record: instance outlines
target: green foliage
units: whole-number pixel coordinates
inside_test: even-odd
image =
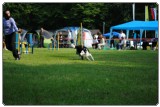
[[[96,27],[95,23],[97,22],[96,19],[97,21],[96,17],[101,16],[100,15],[101,11],[102,6],[103,8],[103,3],[87,3],[83,4],[79,4],[75,5],[72,9],[73,13],[77,13],[73,15],[75,16],[74,17],[78,18],[80,22],[82,22],[84,26],[86,26],[91,29],[95,28]],[[101,20],[100,17],[99,18],[99,20]]]
[[[9,9],[11,12],[11,14],[15,19],[19,27],[30,30],[36,30],[42,27],[49,30],[54,30],[67,26],[80,26],[81,21],[82,22],[84,27],[88,28],[89,29],[98,29],[102,30],[102,23],[105,22],[106,26],[107,32],[111,26],[114,25],[122,23],[127,21],[131,21],[132,19],[132,3],[6,3],[3,5],[3,9]],[[136,3],[136,19],[139,20],[144,20],[144,7],[145,5],[149,5],[149,7],[154,7],[158,5],[155,3]]]
[[[37,49],[34,50],[34,54],[23,54],[20,61],[15,61],[13,57],[11,52],[3,50],[3,100],[3,104],[8,105],[157,105],[158,101],[158,51],[145,51],[141,50],[131,51],[132,50],[120,51],[114,50],[110,51],[96,50],[90,49],[91,52],[95,59],[93,62],[85,60],[82,61],[75,53],[75,49],[62,49],[61,47],[59,51],[54,51],[41,48]]]

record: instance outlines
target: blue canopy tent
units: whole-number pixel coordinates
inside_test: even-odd
[[[111,36],[112,35],[116,37],[118,37],[120,33],[116,32],[112,32]],[[107,34],[103,34],[103,36],[108,37],[110,37],[110,33],[105,33]]]
[[[126,35],[128,40],[128,38],[130,29],[131,30],[140,30],[140,43],[141,43],[143,31],[146,30],[150,30],[155,31],[155,36],[157,39],[158,35],[158,21],[133,21],[129,22],[122,24],[114,26],[113,25],[110,29],[110,40],[112,36],[113,35],[111,35],[113,30],[126,30]]]

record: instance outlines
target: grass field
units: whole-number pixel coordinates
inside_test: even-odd
[[[81,60],[75,53],[75,49],[60,49],[59,51],[55,51],[39,48],[40,49],[34,48],[34,54],[22,54],[22,57],[20,61],[15,61],[12,56],[11,52],[3,50],[3,103],[6,105],[154,105],[158,104],[158,51],[129,50],[124,51],[110,50],[90,50],[96,61],[93,62],[85,60]]]

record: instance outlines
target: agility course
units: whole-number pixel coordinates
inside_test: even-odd
[[[22,59],[19,61],[15,61],[12,57],[10,51],[3,50],[3,78],[3,103],[6,105],[80,105],[78,104],[85,105],[146,105],[156,105],[158,101],[158,51],[154,51],[148,50],[145,51],[141,50],[124,50],[126,51],[109,50],[105,49],[101,50],[90,49],[95,61],[81,60],[75,53],[75,49],[71,48],[59,48],[60,43],[58,42],[60,38],[59,32],[57,34],[57,44],[52,45],[52,49],[57,51],[48,51],[47,48],[34,48],[34,54],[28,54],[26,55],[22,54]],[[25,50],[32,53],[33,35],[32,33],[26,33],[26,37],[28,48],[27,47],[23,49],[23,42],[19,40],[19,35],[17,32],[16,45],[19,52],[23,52]],[[77,40],[77,44],[82,44],[83,39],[82,36],[78,36]],[[51,38],[47,39],[50,40]]]
[[[21,39],[20,35],[21,37],[20,33],[16,33],[16,41],[15,45],[16,43],[16,48],[20,54],[24,53],[29,54],[27,53],[32,53],[33,55],[33,44],[34,46],[32,39],[32,33],[26,33],[26,38],[25,39],[27,40],[24,40],[23,36]]]
[[[159,70],[158,40],[159,36],[158,27],[159,7],[158,3],[154,2],[138,3],[134,2],[130,3],[99,3],[83,2],[72,3],[65,2],[37,3],[19,3],[7,2],[2,4],[3,23],[6,22],[3,26],[3,31],[11,27],[11,31],[21,32],[20,29],[24,29],[21,34],[17,34],[15,45],[17,50],[13,49],[16,54],[18,49],[18,55],[16,55],[5,48],[5,45],[9,50],[7,40],[6,35],[11,34],[4,32],[3,41],[4,46],[2,53],[2,104],[11,106],[12,105],[30,105],[37,106],[42,105],[46,106],[67,105],[85,105],[97,106],[128,105],[152,106],[158,105],[159,101],[159,76],[158,78]],[[86,57],[88,51],[80,50],[77,56],[76,46],[83,47],[84,46],[88,48],[91,54],[87,55],[93,55],[94,61],[91,61],[86,59],[82,60],[81,56]],[[10,23],[10,18],[14,19],[15,23]],[[15,61],[14,56],[18,56]],[[6,10],[10,10],[10,12],[5,12]]]

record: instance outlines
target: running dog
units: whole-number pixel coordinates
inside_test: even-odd
[[[85,58],[89,60],[90,61],[94,61],[94,59],[91,53],[90,53],[88,48],[84,46],[80,45],[76,46],[75,45],[76,53],[77,54],[81,57],[82,60]]]

